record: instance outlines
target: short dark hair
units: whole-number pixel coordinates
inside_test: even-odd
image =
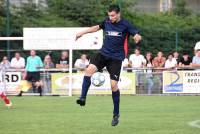
[[[113,11],[117,13],[121,12],[120,11],[120,7],[117,5],[110,5],[108,11],[108,12],[112,12]]]

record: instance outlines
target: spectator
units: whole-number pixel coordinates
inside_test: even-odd
[[[173,54],[173,58],[177,61],[177,64],[179,64],[180,60],[179,54],[176,50]]]
[[[146,80],[147,78],[147,90],[148,94],[151,94],[152,92],[152,88],[154,84],[153,81],[152,69],[147,69]],[[151,68],[153,67],[153,57],[151,52],[147,52],[146,57],[146,67]]]
[[[177,65],[177,60],[174,58],[172,53],[171,52],[168,56],[168,58],[165,63],[165,68],[171,69],[169,68],[175,68]]]
[[[131,54],[129,58],[130,64],[131,67],[136,68],[140,68],[144,66],[145,66],[146,62],[146,61],[143,55],[140,54],[140,50],[139,49],[135,49],[134,52],[134,54]]]
[[[160,50],[157,54],[157,57],[154,58],[153,63],[154,67],[159,68],[160,68],[164,67],[166,59],[163,55],[163,54]]]
[[[16,52],[15,55],[16,56],[12,58],[11,63],[11,67],[15,69],[23,69],[25,66],[25,59],[22,57],[21,56],[19,52]]]
[[[43,82],[44,84],[43,89],[43,93],[50,93],[51,91],[51,76],[48,70],[46,70],[44,75],[43,78]],[[50,55],[46,55],[44,59],[44,67],[45,69],[49,69],[54,68],[54,64],[51,59],[51,56]]]
[[[69,66],[69,58],[68,51],[62,51],[59,61],[59,63],[55,66],[58,68],[68,68]]]
[[[44,68],[47,69],[54,68],[54,64],[51,59],[51,56],[50,55],[46,55],[44,59]]]
[[[26,80],[29,80],[27,81],[32,82],[33,91],[35,94],[36,90],[37,89],[40,94],[41,97],[42,95],[42,84],[40,80],[40,73],[38,69],[42,67],[43,67],[43,65],[42,61],[40,57],[36,55],[36,51],[35,50],[31,50],[30,52],[30,56],[27,59],[27,63],[25,68],[27,72]],[[18,96],[22,96],[22,93],[24,92],[21,91]]]
[[[89,60],[88,62],[87,55],[86,54],[82,54],[80,59],[77,59],[75,62],[74,67],[77,69],[82,71],[86,69],[85,68],[89,65]]]
[[[129,67],[129,62],[128,58],[125,58],[122,62],[122,69],[121,67],[122,71],[126,71],[124,70]],[[128,72],[130,71],[128,70],[127,70]]]
[[[139,49],[135,49],[134,52],[134,54],[131,54],[129,58],[130,64],[131,67],[134,68],[141,68],[145,66],[146,62],[146,61],[143,55],[140,54],[140,50]],[[142,79],[143,70],[136,70],[136,85],[139,89],[139,86],[141,86],[142,81],[141,77]]]
[[[188,52],[183,52],[183,54],[182,58],[181,58],[179,63],[179,67],[190,67],[191,62],[192,64],[192,59],[190,57]]]
[[[191,66],[195,68],[200,68],[200,48],[196,50],[196,55],[193,57]]]
[[[7,57],[5,56],[4,56],[1,63],[1,66],[5,68],[3,69],[9,69],[11,67],[10,64],[10,63]]]
[[[157,54],[157,57],[154,58],[153,63],[154,68],[158,68],[159,69],[154,70],[156,71],[154,72],[158,72],[153,76],[156,76],[158,78],[159,84],[158,86],[160,90],[158,91],[162,92],[162,83],[163,79],[162,81],[163,77],[162,79],[162,72],[161,74],[162,70],[160,69],[159,68],[162,68],[163,68],[165,64],[166,58],[164,57],[162,52],[160,50]]]

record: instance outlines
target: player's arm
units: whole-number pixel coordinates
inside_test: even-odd
[[[133,26],[133,25],[128,22],[127,21],[128,32],[131,36],[132,34],[132,38],[136,44],[140,42],[142,39],[141,35],[139,34],[139,30]]]
[[[97,25],[95,26],[89,27],[89,28],[76,34],[76,40],[85,34],[90,33],[92,33],[97,31],[101,29],[99,25]]]

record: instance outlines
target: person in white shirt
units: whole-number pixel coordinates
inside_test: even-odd
[[[177,65],[177,60],[174,58],[172,53],[171,52],[168,56],[168,58],[165,63],[165,66],[164,67],[169,69],[172,68],[176,67]]]
[[[75,62],[74,67],[77,69],[82,71],[86,69],[86,68],[89,64],[89,62],[87,58],[87,55],[86,54],[82,54],[80,59],[77,59]]]
[[[134,54],[131,54],[129,58],[130,66],[133,68],[141,68],[145,66],[146,65],[146,61],[143,55],[140,54],[140,50],[136,48],[134,51]],[[144,70],[136,70],[136,86],[137,86],[141,85],[142,81],[141,77],[143,72],[142,71]]]
[[[143,55],[140,54],[140,50],[139,49],[135,49],[134,52],[134,54],[131,54],[129,58],[130,64],[131,67],[135,68],[139,68],[143,67],[146,63],[146,61]]]
[[[11,63],[11,67],[17,69],[21,69],[25,68],[25,59],[22,57],[21,56],[19,52],[16,52],[15,55],[16,56],[12,58]]]
[[[129,66],[129,62],[128,58],[125,58],[122,62],[121,71],[129,72],[128,71],[130,70],[126,70]]]

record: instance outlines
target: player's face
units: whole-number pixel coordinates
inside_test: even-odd
[[[110,11],[112,12],[108,12],[108,16],[111,22],[114,23],[119,21],[120,17],[120,13],[116,13],[115,11]]]

